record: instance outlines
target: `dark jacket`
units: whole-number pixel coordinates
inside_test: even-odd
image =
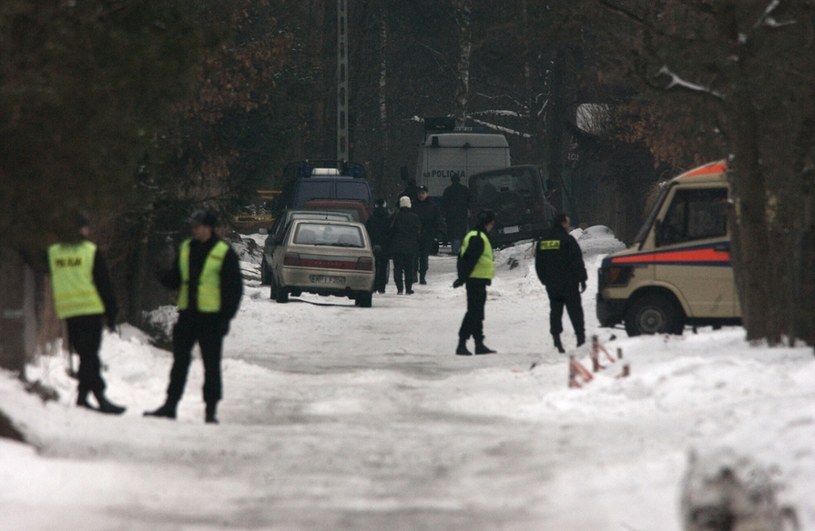
[[[393,216],[390,227],[390,252],[394,254],[407,254],[414,255],[418,253],[419,247],[419,236],[421,228],[421,221],[417,215],[407,208],[400,208]]]
[[[535,265],[538,278],[547,288],[556,292],[565,292],[578,289],[579,283],[587,281],[587,274],[582,255],[582,251],[577,241],[560,226],[552,227],[541,239],[536,242],[536,258]]]
[[[238,310],[243,292],[243,285],[238,256],[231,246],[225,256],[220,274],[221,300],[220,316],[229,321],[234,317]],[[192,238],[190,245],[189,268],[190,279],[188,311],[197,308],[197,291],[198,281],[206,258],[213,247],[220,239],[215,235],[204,243]],[[179,289],[181,284],[181,275],[178,255],[176,256],[173,267],[160,278],[161,284],[170,289]]]
[[[421,226],[420,241],[427,243],[433,241],[438,234],[441,228],[441,220],[440,211],[437,205],[427,197],[424,201],[419,200],[413,204],[412,210],[419,218],[421,222]]]
[[[373,246],[378,246],[384,249],[388,242],[388,235],[391,219],[389,212],[386,207],[376,207],[366,222],[366,227]]]
[[[445,189],[442,196],[442,207],[445,217],[448,222],[465,222],[469,219],[470,194],[470,190],[465,186],[460,183],[453,183]]]
[[[472,236],[469,240],[466,250],[463,254],[460,254],[457,260],[457,275],[459,280],[464,281],[483,283],[487,285],[491,284],[491,280],[478,278],[474,279],[469,278],[479,259],[484,252],[484,243],[481,237]],[[478,225],[474,230],[488,236],[488,233],[482,225]]]

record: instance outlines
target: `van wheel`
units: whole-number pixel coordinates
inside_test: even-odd
[[[625,315],[625,326],[627,334],[632,337],[642,335],[667,333],[681,335],[683,331],[683,313],[674,300],[664,295],[654,294],[641,296],[631,304]]]

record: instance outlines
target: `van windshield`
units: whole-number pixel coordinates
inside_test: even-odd
[[[644,242],[650,229],[653,224],[669,190],[669,186],[663,186],[654,205],[645,222],[640,229],[634,239],[633,244],[641,246]]]
[[[332,182],[326,181],[304,179],[299,182],[299,188],[297,191],[296,202],[295,207],[302,207],[305,202],[312,199],[332,198]]]

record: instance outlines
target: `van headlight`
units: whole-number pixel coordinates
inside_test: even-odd
[[[605,287],[620,286],[624,286],[630,281],[633,271],[633,267],[625,265],[611,265],[601,268],[599,271],[599,289],[601,290]]]

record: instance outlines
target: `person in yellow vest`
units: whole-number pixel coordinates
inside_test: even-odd
[[[203,396],[205,404],[205,423],[217,423],[217,405],[222,397],[221,363],[223,338],[228,332],[231,319],[237,314],[243,292],[243,286],[238,256],[231,246],[216,235],[217,217],[209,210],[197,210],[189,217],[192,238],[184,241],[181,245],[173,267],[160,278],[161,282],[168,288],[178,290],[178,320],[173,329],[173,361],[165,403],[156,410],[143,412],[145,416],[161,417],[175,419],[178,405],[182,397],[191,361],[191,353],[196,341],[199,345],[204,366]]]
[[[77,405],[104,413],[121,414],[126,408],[110,402],[105,395],[106,384],[101,375],[100,350],[104,320],[111,331],[115,330],[118,309],[105,261],[97,246],[88,239],[90,231],[87,219],[83,216],[77,216],[73,236],[50,246],[47,252],[57,318],[66,320],[69,345],[79,356]],[[99,407],[94,408],[87,399],[92,392]]]
[[[496,353],[484,344],[483,324],[484,316],[484,311],[487,295],[486,287],[491,284],[491,280],[494,276],[494,267],[492,247],[488,235],[495,225],[496,219],[493,210],[483,210],[478,215],[478,226],[466,234],[462,242],[457,263],[458,277],[453,284],[454,289],[466,284],[467,302],[467,309],[459,331],[459,341],[456,351],[456,355],[473,355],[467,348],[466,343],[471,335],[475,341],[475,355]]]

